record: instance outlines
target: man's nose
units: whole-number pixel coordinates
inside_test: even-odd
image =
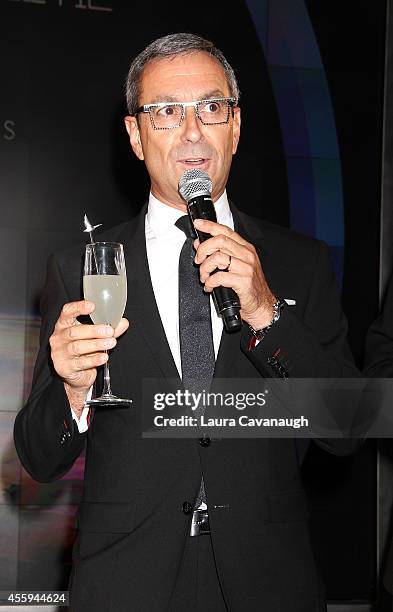
[[[201,123],[196,114],[196,111],[194,107],[185,107],[185,114],[181,128],[183,132],[182,138],[190,142],[198,142],[203,136],[201,129]]]

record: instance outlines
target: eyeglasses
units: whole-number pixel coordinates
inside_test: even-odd
[[[179,127],[185,118],[185,107],[194,107],[196,115],[203,125],[215,125],[228,123],[230,110],[235,104],[235,98],[232,97],[216,98],[192,102],[163,102],[144,105],[137,109],[135,115],[148,112],[153,129],[158,130],[173,129]]]

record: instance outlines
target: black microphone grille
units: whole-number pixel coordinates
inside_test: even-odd
[[[209,176],[206,172],[199,169],[191,169],[184,172],[180,178],[179,183],[179,192],[183,199],[187,202],[194,197],[202,195],[211,195],[212,187],[212,182]]]

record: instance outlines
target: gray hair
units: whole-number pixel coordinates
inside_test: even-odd
[[[199,51],[203,51],[208,53],[219,61],[223,68],[225,73],[231,96],[235,98],[237,104],[239,99],[240,93],[235,74],[232,68],[221,51],[214,46],[212,42],[194,34],[186,33],[178,33],[165,36],[154,41],[139,54],[132,62],[130,66],[126,82],[126,98],[128,111],[130,115],[134,115],[139,106],[140,86],[143,70],[146,64],[154,59],[167,58],[171,56],[188,54]]]

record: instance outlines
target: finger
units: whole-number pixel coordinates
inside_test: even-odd
[[[200,266],[199,270],[200,276],[200,280],[204,283],[209,275],[217,270],[227,270],[231,267],[231,271],[235,271],[234,264],[236,258],[226,254],[220,251],[217,251],[210,256],[206,258],[204,262]]]
[[[70,357],[79,357],[83,355],[87,355],[112,349],[117,343],[116,339],[114,337],[110,338],[89,340],[78,340],[70,342],[66,347],[66,351]]]
[[[65,332],[67,339],[71,340],[67,345],[67,351],[70,356],[79,356],[111,349],[118,343],[115,338],[123,334],[129,328],[129,321],[123,317],[115,330],[109,325],[86,325],[67,328]],[[105,337],[101,339],[102,335]]]
[[[105,352],[100,352],[92,355],[86,355],[78,357],[73,358],[71,366],[72,372],[77,372],[89,370],[96,368],[105,363],[108,359],[108,354]]]
[[[239,296],[245,292],[252,282],[253,271],[252,266],[239,260],[232,259],[230,270],[222,271],[216,271],[208,276],[204,281],[204,290],[210,292],[215,288],[220,286],[229,287],[239,294]]]
[[[218,271],[212,274],[206,278],[204,285],[204,291],[210,292],[217,287],[221,286],[231,288],[238,292],[238,286],[241,279],[241,275],[237,274],[226,271]]]
[[[114,330],[110,325],[104,324],[94,325],[81,324],[77,325],[73,325],[60,331],[60,338],[61,342],[69,342],[69,341],[99,338],[106,338],[114,336]]]
[[[194,259],[196,264],[200,264],[214,252],[219,251],[245,261],[250,260],[252,245],[242,245],[226,235],[218,235],[207,240],[201,244],[198,248]]]
[[[126,318],[122,318],[117,326],[114,331],[114,337],[116,338],[123,334],[129,327],[129,322]]]
[[[232,229],[225,225],[218,223],[202,219],[196,219],[194,222],[194,226],[199,230],[212,236],[224,235],[231,238],[240,244],[248,244],[236,231]]]
[[[94,311],[95,307],[94,303],[86,300],[81,300],[81,301],[65,303],[63,307],[56,325],[61,328],[68,327],[74,325],[78,316],[83,315],[87,315]]]

